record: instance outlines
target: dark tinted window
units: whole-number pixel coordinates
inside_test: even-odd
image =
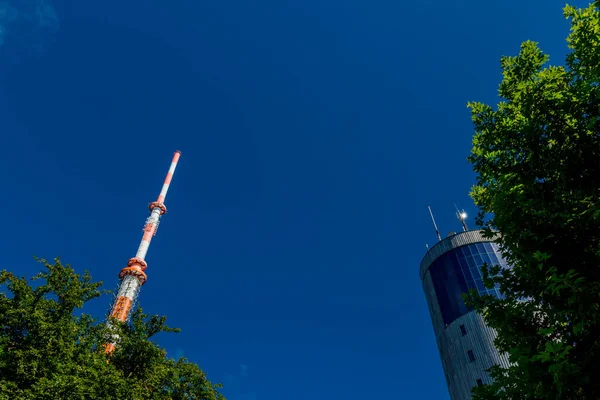
[[[486,251],[484,246],[483,243],[479,243],[475,244],[478,253],[485,253]]]
[[[486,253],[487,254],[482,254],[482,258],[484,263],[487,263],[488,267],[492,267],[493,265],[491,261],[491,260],[490,256]]]
[[[465,336],[467,333],[466,329],[464,325],[460,325],[460,329],[462,336]]]
[[[475,361],[475,357],[473,352],[471,351],[473,350],[468,350],[467,353],[468,357],[470,362],[474,362]]]
[[[468,291],[468,287],[464,276],[455,253],[451,252],[443,255],[434,262],[429,271],[431,275],[436,295],[440,308],[444,324],[449,324],[457,318],[465,314],[470,310],[464,303],[461,294]]]
[[[478,379],[476,380],[477,386],[482,386],[483,384],[482,379]]]

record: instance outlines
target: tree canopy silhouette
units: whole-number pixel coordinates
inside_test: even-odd
[[[498,333],[497,347],[508,354],[513,365],[507,369],[493,367],[494,384],[474,388],[475,399],[600,399],[600,279],[600,2],[596,1],[588,7],[579,9],[566,5],[563,13],[570,21],[570,33],[566,41],[570,50],[564,66],[547,66],[548,58],[533,41],[523,43],[518,56],[502,58],[503,79],[499,87],[500,102],[497,107],[479,103],[469,103],[476,131],[470,160],[477,175],[477,183],[470,194],[481,211],[477,221],[491,234],[493,229],[501,232],[498,241],[512,269],[491,268],[486,279],[488,286],[498,283],[507,298],[501,299],[473,295],[472,304]]]
[[[35,283],[6,271],[0,272],[0,283],[6,290],[0,293],[0,399],[5,400],[98,400],[166,399],[177,400],[225,400],[218,390],[220,386],[211,383],[197,365],[182,358],[175,360],[166,357],[166,352],[149,339],[161,332],[178,332],[165,324],[166,317],[145,315],[140,308],[136,309],[128,323],[121,323],[113,319],[112,323],[120,338],[116,351],[108,358],[103,348],[110,334],[104,321],[97,321],[88,314],[74,315],[88,301],[101,295],[101,283],[93,282],[90,273],[78,274],[68,265],[63,265],[58,258],[51,263],[40,259],[44,266],[43,271],[34,277]]]

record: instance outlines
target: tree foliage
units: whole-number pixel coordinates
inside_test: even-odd
[[[0,400],[94,400],[98,399],[113,400],[169,399],[174,400],[224,400],[217,390],[219,386],[209,382],[198,366],[184,359],[174,360],[166,357],[166,352],[150,340],[157,333],[179,331],[165,325],[165,317],[145,315],[140,308],[135,310],[129,323],[112,322],[120,337],[119,345],[109,360],[103,348],[109,333],[104,321],[96,321],[88,314],[74,315],[88,301],[101,295],[100,283],[93,282],[89,274],[80,275],[56,258],[52,264],[42,259],[45,269],[33,278],[35,284],[6,271],[0,272],[0,283],[6,290],[0,294]]]
[[[474,389],[476,399],[600,399],[600,304],[600,0],[586,8],[564,7],[564,16],[570,20],[570,32],[567,41],[570,50],[564,66],[547,66],[548,58],[533,41],[523,43],[518,56],[501,58],[503,79],[499,87],[500,102],[496,108],[480,103],[469,103],[475,128],[472,153],[469,158],[477,175],[477,183],[470,194],[479,208],[478,224],[490,234],[496,230],[502,232],[497,240],[512,269],[491,268],[486,279],[488,285],[499,284],[506,299],[474,296],[471,301],[489,325],[498,331],[497,347],[508,354],[513,365],[507,369],[494,367],[491,373],[496,383]]]

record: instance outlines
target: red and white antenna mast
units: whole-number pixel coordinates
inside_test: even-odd
[[[176,151],[173,158],[162,188],[157,200],[149,205],[150,215],[147,219],[143,231],[143,236],[137,251],[136,256],[129,260],[126,267],[121,270],[119,274],[120,282],[119,287],[115,301],[111,309],[110,316],[124,322],[128,319],[132,307],[136,300],[142,285],[146,282],[147,278],[145,272],[147,265],[145,258],[149,248],[152,238],[156,233],[160,221],[160,217],[167,212],[164,203],[168,189],[181,154],[181,151]],[[118,337],[114,334],[112,343],[106,345],[106,353],[111,354],[114,350]]]

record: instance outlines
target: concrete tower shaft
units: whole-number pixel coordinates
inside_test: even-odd
[[[461,294],[473,289],[482,295],[486,294],[498,297],[503,296],[497,287],[489,289],[484,287],[481,269],[484,263],[490,265],[499,265],[504,268],[509,267],[504,260],[496,243],[491,239],[483,236],[482,231],[474,230],[453,234],[432,246],[423,259],[420,266],[420,274],[449,391],[452,400],[471,400],[471,387],[492,382],[487,370],[493,365],[509,366],[507,354],[500,354],[493,344],[497,333],[486,325],[482,317],[464,303]]]

